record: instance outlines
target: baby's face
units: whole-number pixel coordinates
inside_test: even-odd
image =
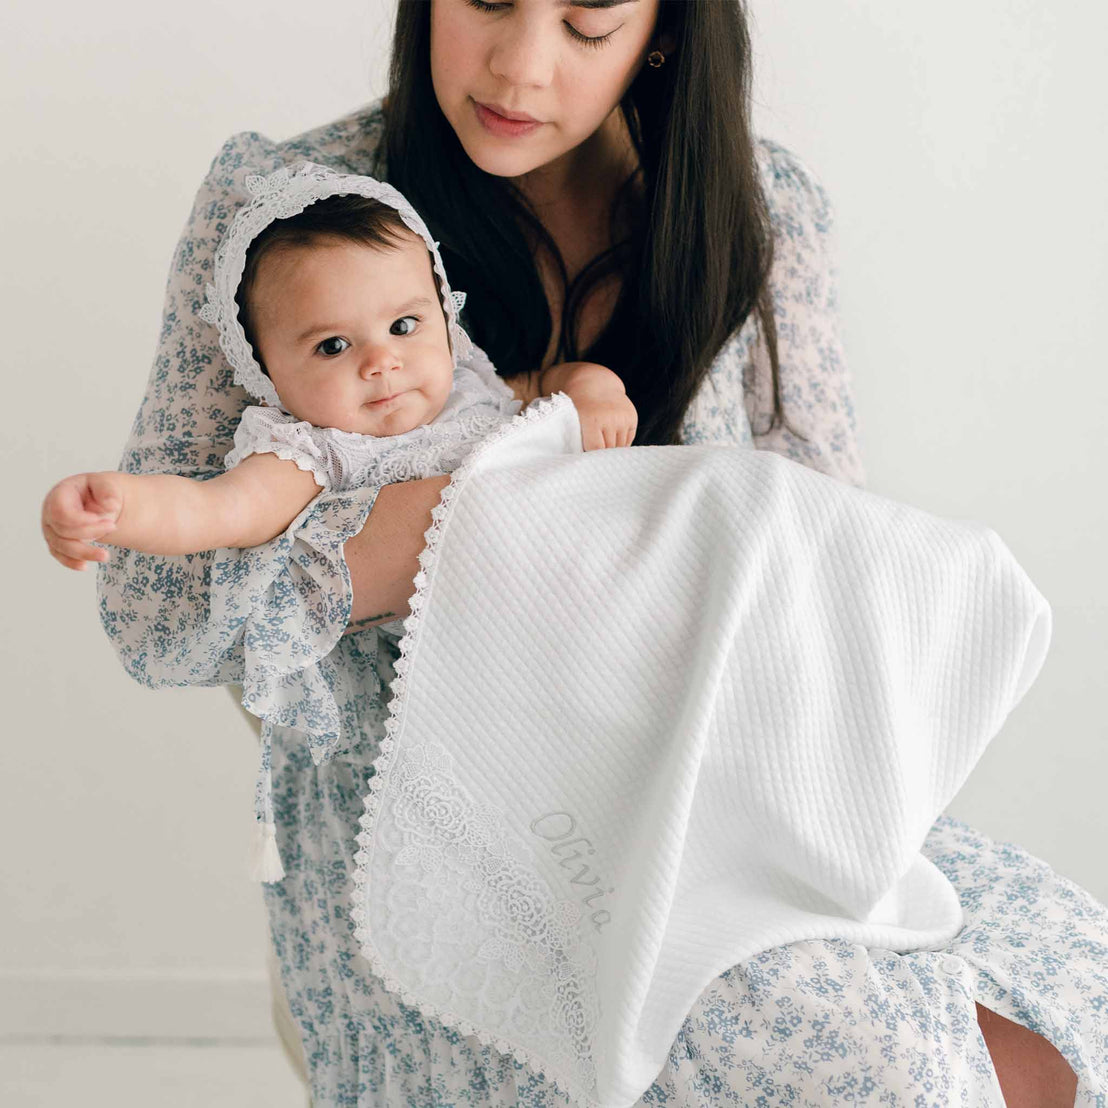
[[[411,232],[400,247],[382,251],[339,239],[304,247],[276,249],[261,259],[251,296],[257,346],[284,408],[297,418],[319,426],[377,436],[399,435],[433,419],[442,409],[453,387],[453,368],[443,308],[435,286],[429,251],[423,239]]]

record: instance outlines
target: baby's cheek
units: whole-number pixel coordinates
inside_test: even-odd
[[[436,377],[433,392],[444,402],[453,390],[453,363],[448,359],[440,363]]]
[[[337,425],[337,421],[345,419],[350,409],[358,407],[358,402],[353,390],[346,394],[335,397],[333,388],[323,387],[316,385],[309,385],[300,391],[299,402],[298,417],[317,426]]]

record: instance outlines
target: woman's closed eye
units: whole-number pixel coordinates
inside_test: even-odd
[[[618,27],[612,31],[600,36],[588,36],[581,33],[570,23],[563,21],[567,29],[576,41],[593,48],[600,48],[608,42]],[[466,0],[466,3],[480,11],[487,12],[494,12],[510,7],[509,3],[497,3],[493,4],[487,3],[482,0]]]
[[[343,353],[351,344],[345,339],[340,336],[330,336],[316,345],[315,352],[321,354],[326,360],[334,359]],[[390,328],[390,334],[395,332],[391,332],[391,328],[409,319],[415,322],[397,337],[404,337],[413,334],[423,317],[412,315],[407,315],[394,321]],[[325,351],[324,347],[330,343],[344,343],[345,345],[342,349]]]

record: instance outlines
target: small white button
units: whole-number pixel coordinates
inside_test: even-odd
[[[956,976],[960,974],[963,962],[958,957],[949,956],[944,958],[941,964],[942,969],[949,974]]]

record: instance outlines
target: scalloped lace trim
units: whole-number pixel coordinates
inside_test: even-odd
[[[506,826],[500,813],[476,800],[455,777],[451,755],[436,742],[406,748],[393,765],[407,704],[405,676],[418,647],[420,623],[434,577],[434,564],[455,497],[482,453],[523,425],[551,417],[573,401],[563,392],[537,401],[476,446],[452,474],[432,515],[399,648],[384,734],[363,801],[353,879],[352,916],[361,951],[386,988],[423,1012],[540,1072],[561,1093],[594,1107],[597,1076],[590,1045],[598,1021],[595,952],[577,937],[578,904],[552,895],[533,865],[525,864],[529,849]],[[386,903],[397,923],[371,935],[366,909],[370,869],[377,846],[394,852],[389,888],[373,890],[378,903]],[[459,963],[460,945],[475,922],[480,927],[475,955]],[[451,903],[473,905],[469,917],[459,910],[444,915],[441,906],[450,888],[458,890]],[[480,1012],[481,1025],[453,1009],[463,993],[470,1010]],[[410,981],[400,981],[389,967],[402,961]],[[416,956],[403,960],[400,949]]]
[[[250,198],[238,209],[215,254],[213,280],[205,284],[206,301],[195,314],[217,328],[220,346],[233,370],[235,383],[272,407],[281,408],[281,402],[271,381],[262,371],[241,325],[235,294],[243,274],[247,250],[253,239],[273,220],[294,216],[316,201],[337,194],[352,193],[376,199],[394,208],[405,225],[426,242],[441,289],[442,304],[453,346],[456,366],[471,354],[473,343],[458,321],[458,313],[465,300],[464,292],[452,293],[438,248],[422,218],[394,186],[365,174],[338,173],[330,167],[299,158],[266,175],[248,173],[242,180]]]
[[[318,483],[323,489],[331,488],[331,478],[324,468],[307,457],[300,451],[290,445],[273,441],[252,443],[248,448],[231,450],[225,458],[225,467],[229,469],[238,464],[245,457],[255,453],[273,453],[283,460],[292,461],[300,470],[312,473]]]
[[[375,436],[329,427],[318,427],[271,406],[248,406],[243,412],[234,436],[234,445],[223,461],[228,470],[253,453],[272,453],[313,474],[322,487],[342,491],[370,484],[387,484],[452,472],[478,441],[483,440],[519,412],[521,404],[504,381],[498,389],[484,368],[466,366],[456,368],[453,391],[438,419],[395,436]]]

